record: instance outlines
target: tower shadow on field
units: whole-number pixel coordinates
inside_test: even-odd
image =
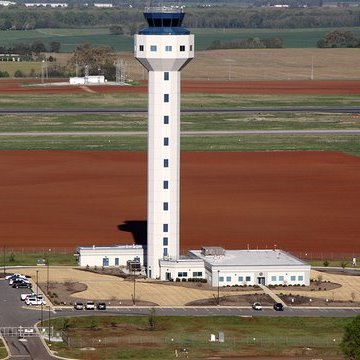
[[[120,231],[128,232],[132,233],[134,241],[136,245],[147,245],[147,221],[143,220],[127,220],[122,224],[118,225],[119,232]]]

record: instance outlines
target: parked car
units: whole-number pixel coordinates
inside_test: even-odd
[[[16,274],[12,274],[5,276],[6,281],[7,280],[10,280],[12,278],[21,277],[26,278],[26,276],[18,273],[14,273]]]
[[[17,282],[13,284],[12,287],[15,288],[26,288],[30,289],[32,288],[32,284],[27,282]]]
[[[283,304],[281,303],[275,303],[273,307],[275,311],[283,311],[284,309]]]
[[[84,304],[81,302],[75,302],[74,305],[74,309],[77,310],[83,310],[84,308]]]
[[[27,297],[32,296],[36,296],[36,294],[32,292],[30,293],[24,293],[20,295],[20,297],[21,301],[25,301]]]
[[[11,277],[9,280],[9,285],[13,285],[16,282],[30,282],[26,277],[20,276],[22,277]]]
[[[85,309],[88,310],[93,310],[95,309],[95,305],[94,301],[87,301],[85,305]]]
[[[254,304],[253,302],[252,308],[255,310],[262,310],[262,306],[261,303],[257,302],[255,302]]]
[[[28,305],[46,305],[45,299],[39,298],[35,295],[36,296],[30,296],[25,299],[25,304]]]
[[[98,303],[97,304],[97,309],[100,310],[106,310],[106,303],[104,302],[100,302]]]

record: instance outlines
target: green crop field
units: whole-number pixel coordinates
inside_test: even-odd
[[[30,43],[37,41],[42,41],[48,46],[53,41],[59,41],[61,44],[61,51],[66,52],[72,52],[75,47],[81,43],[88,42],[94,46],[107,45],[111,46],[117,51],[132,51],[133,47],[133,37],[125,35],[111,35],[108,28],[90,28],[88,29],[41,29],[31,30],[1,31],[1,37],[0,46],[11,46],[19,42]],[[196,35],[196,46],[197,50],[206,50],[214,40],[225,41],[258,37],[262,39],[277,37],[282,38],[284,43],[284,48],[315,48],[317,42],[327,33],[336,29],[332,28],[318,28],[316,29],[190,29]],[[348,30],[353,32],[356,36],[360,35],[360,28],[345,28],[342,30]]]
[[[187,348],[189,352],[189,358],[209,358],[213,356],[231,358],[238,356],[290,356],[298,358],[306,357],[317,358],[329,358],[340,354],[339,344],[341,340],[344,327],[351,319],[333,318],[247,317],[164,317],[156,316],[156,309],[147,316],[137,317],[112,316],[100,317],[79,317],[53,320],[52,323],[57,330],[65,329],[68,346],[64,344],[52,344],[52,350],[57,350],[59,356],[83,359],[89,358],[89,352],[80,349],[92,348],[91,359],[148,359],[152,358],[161,359],[173,359],[177,350]],[[224,332],[225,343],[209,343],[210,334],[217,334]]]

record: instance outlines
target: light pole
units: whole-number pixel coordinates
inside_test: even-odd
[[[39,285],[38,284],[38,280],[39,270],[36,270],[36,294],[38,298],[38,289]]]
[[[41,325],[43,328],[43,301],[41,304]]]
[[[4,278],[6,274],[6,247],[4,244],[3,249],[3,268]]]
[[[219,273],[220,275],[220,270],[217,270],[218,274],[218,287],[217,291],[218,289],[217,294],[217,305],[220,305],[220,288],[219,284],[220,280]]]
[[[51,250],[50,248],[47,255],[46,263],[47,267],[47,288],[46,286],[47,290],[47,296],[49,293],[49,258]]]
[[[51,308],[49,304],[48,317],[48,340],[50,343],[51,339],[50,332],[51,328],[50,324],[51,312]]]
[[[133,268],[133,305],[136,305],[136,291],[135,293],[136,288],[135,273],[135,268]]]

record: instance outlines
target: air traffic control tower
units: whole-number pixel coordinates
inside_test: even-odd
[[[145,9],[144,15],[149,26],[141,30],[136,34],[134,47],[135,57],[148,71],[148,193],[147,216],[147,274],[149,278],[158,278],[160,274],[159,259],[178,259],[180,252],[179,240],[180,188],[180,71],[194,58],[194,35],[181,25],[185,14],[182,9],[163,7],[152,7]]]

